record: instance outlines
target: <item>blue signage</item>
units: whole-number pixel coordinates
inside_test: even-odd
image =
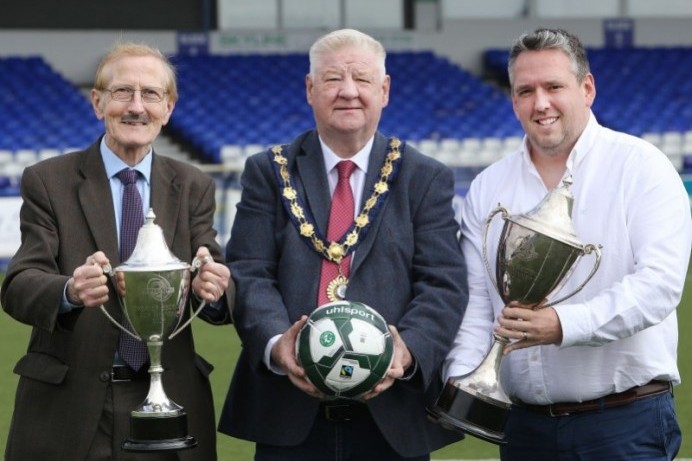
[[[206,55],[209,53],[209,34],[203,31],[187,32],[177,32],[177,42],[178,54],[187,56]]]
[[[605,19],[603,24],[604,28],[605,48],[631,48],[634,44],[634,20],[630,18],[615,18],[611,19]]]

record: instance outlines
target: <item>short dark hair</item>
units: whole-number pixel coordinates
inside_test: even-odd
[[[522,34],[513,44],[509,53],[508,70],[510,85],[513,84],[513,69],[517,58],[523,51],[537,51],[549,49],[555,49],[563,51],[571,61],[574,74],[580,83],[590,71],[590,67],[584,47],[578,37],[562,29],[539,28],[532,32]]]

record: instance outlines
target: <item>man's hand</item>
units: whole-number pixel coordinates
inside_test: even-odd
[[[542,344],[554,344],[559,345],[562,341],[562,331],[559,317],[554,309],[544,307],[540,304],[532,309],[515,302],[511,303],[504,307],[498,319],[499,324],[494,330],[497,335],[516,340],[504,347],[504,354],[510,353],[511,351]]]
[[[327,397],[308,381],[305,371],[299,364],[296,357],[296,342],[298,334],[307,321],[308,317],[304,315],[289,328],[279,339],[272,348],[271,353],[271,359],[274,365],[280,368],[286,373],[293,384],[304,392],[313,397],[320,399]]]
[[[82,305],[86,307],[96,307],[106,303],[109,299],[108,292],[107,279],[103,269],[110,262],[103,252],[99,251],[86,258],[85,263],[74,270],[73,275],[68,281],[66,293],[68,301],[75,305]]]
[[[192,282],[192,289],[194,294],[199,298],[211,303],[218,301],[224,294],[229,285],[230,273],[229,268],[225,265],[214,261],[211,256],[208,248],[202,246],[197,251],[196,258],[203,262]]]
[[[370,391],[362,395],[362,400],[368,400],[375,397],[391,387],[395,381],[403,376],[408,368],[413,365],[413,358],[405,343],[394,325],[388,325],[393,341],[393,357],[392,362],[384,378]]]

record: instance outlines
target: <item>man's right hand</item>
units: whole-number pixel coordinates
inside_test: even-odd
[[[289,328],[279,339],[272,348],[271,353],[271,359],[274,365],[280,368],[286,373],[293,384],[304,392],[313,397],[320,399],[327,397],[308,381],[305,371],[300,365],[297,360],[296,353],[296,342],[298,334],[307,321],[308,317],[304,315]]]
[[[109,261],[103,252],[99,251],[86,258],[86,263],[74,269],[73,276],[68,280],[66,296],[69,302],[76,305],[81,305],[87,307],[96,307],[106,303],[109,298],[108,294],[107,277],[104,273],[103,267],[109,264]]]

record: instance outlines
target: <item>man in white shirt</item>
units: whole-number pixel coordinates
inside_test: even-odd
[[[470,300],[463,321],[445,365],[445,378],[462,376],[475,369],[487,352],[493,333],[511,340],[505,349],[499,381],[513,403],[505,429],[505,444],[500,447],[502,460],[553,461],[568,453],[581,460],[672,460],[681,444],[671,388],[681,381],[677,365],[677,330],[676,307],[680,301],[689,262],[692,230],[689,200],[680,177],[664,154],[644,140],[600,126],[591,110],[596,92],[585,51],[578,38],[562,30],[540,29],[520,37],[512,47],[508,66],[514,110],[526,133],[521,150],[489,167],[474,179],[465,201],[462,218],[462,247],[468,265]],[[513,215],[529,212],[568,175],[572,177],[573,223],[579,241],[603,245],[600,269],[579,293],[555,306],[532,310],[515,305],[505,306],[488,275],[482,255],[485,221],[499,202]],[[586,279],[593,266],[584,257],[562,289],[553,298],[572,292]],[[502,226],[494,222],[487,235],[488,260],[493,262]]]

